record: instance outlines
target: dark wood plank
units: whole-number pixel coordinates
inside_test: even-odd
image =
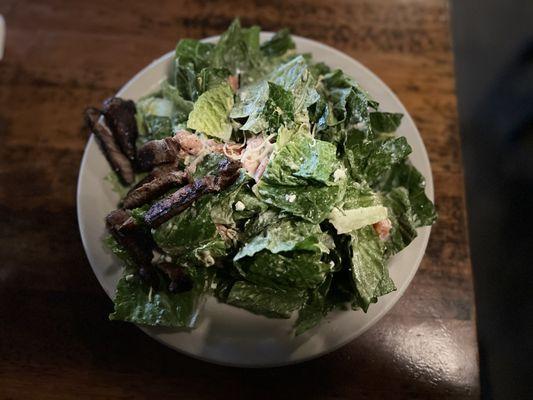
[[[457,123],[454,78],[448,23],[448,8],[446,0],[341,0],[329,1],[307,0],[259,2],[231,1],[136,2],[7,0],[0,3],[0,11],[7,20],[7,41],[4,59],[0,63],[0,305],[0,389],[1,399],[124,398],[265,398],[288,397],[330,399],[358,398],[375,399],[477,398],[479,393],[473,293],[467,237],[462,168]],[[440,219],[433,229],[427,253],[409,289],[387,316],[365,334],[338,351],[314,361],[281,369],[247,370],[215,366],[188,358],[160,345],[131,325],[106,321],[112,305],[96,281],[87,262],[79,238],[75,209],[75,192],[79,164],[86,138],[81,119],[83,109],[116,92],[140,68],[174,47],[180,37],[204,37],[222,32],[236,14],[247,24],[257,23],[268,31],[287,26],[295,33],[327,43],[358,59],[379,75],[398,95],[413,116],[421,132],[431,160]]]

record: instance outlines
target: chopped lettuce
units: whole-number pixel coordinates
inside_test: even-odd
[[[333,209],[329,216],[329,220],[335,227],[338,234],[342,234],[351,232],[366,226],[374,224],[382,220],[386,219],[388,215],[387,208],[383,206],[370,206],[368,207],[361,207],[354,209],[343,210],[336,208]]]
[[[378,297],[386,294],[395,289],[394,284],[390,278],[388,272],[384,257],[385,251],[385,246],[371,226],[367,226],[351,234],[352,240],[351,244],[352,250],[352,263],[351,270],[357,296],[355,305],[360,307],[366,312],[370,304],[376,302]]]
[[[307,185],[308,181],[326,184],[331,183],[333,173],[338,166],[336,155],[336,147],[330,143],[315,139],[306,133],[296,132],[286,144],[279,149],[269,163],[267,168],[262,178],[266,183],[287,186],[296,186]]]
[[[272,206],[280,209],[293,215],[298,216],[308,221],[315,223],[319,223],[327,218],[334,205],[338,200],[339,195],[342,190],[342,186],[326,186],[310,185],[290,186],[270,184],[262,180],[254,187],[255,192],[262,201]]]
[[[388,133],[395,132],[398,128],[400,124],[404,114],[397,113],[377,112],[370,112],[370,120],[373,131],[377,133]]]
[[[409,193],[409,200],[413,214],[414,227],[416,228],[433,224],[437,218],[437,214],[434,206],[425,193],[425,180],[418,170],[408,163],[398,164],[391,168],[381,177],[380,181],[376,186],[380,191],[388,192],[397,187],[404,187]]]
[[[268,57],[275,57],[282,56],[290,50],[295,49],[295,44],[291,37],[288,29],[282,29],[275,34],[272,38],[260,45],[260,49],[263,54]]]
[[[255,133],[275,131],[281,126],[294,118],[294,104],[293,95],[280,86],[270,82],[263,81],[251,86],[240,92],[238,102],[231,112],[230,116],[234,119],[247,118],[246,122],[240,129],[244,131],[249,131]]]
[[[229,113],[233,106],[233,94],[228,84],[224,83],[207,91],[200,96],[194,105],[193,109],[189,115],[187,123],[187,127],[198,132],[204,133],[209,136],[218,138],[224,141],[229,141],[232,131],[232,126],[229,120]]]
[[[231,289],[227,298],[227,303],[234,306],[246,309],[256,314],[260,314],[272,318],[290,318],[291,314],[302,306],[306,299],[305,291],[299,290],[278,290],[249,283],[242,281],[235,283]]]
[[[215,224],[212,219],[211,215],[213,195],[207,195],[197,201],[183,212],[177,215],[161,225],[153,233],[153,237],[157,245],[163,250],[169,254],[179,256],[192,251],[214,241],[220,240]]]
[[[250,257],[259,252],[266,249],[273,253],[277,253],[295,250],[319,251],[320,248],[318,244],[322,237],[322,233],[319,226],[305,221],[299,220],[283,219],[269,226],[262,234],[255,236],[252,240],[245,244],[235,256],[233,260],[237,261],[245,257]]]
[[[342,200],[331,212],[329,216],[329,221],[335,228],[338,234],[343,234],[355,231],[365,226],[374,224],[388,217],[388,211],[386,207],[382,205],[380,197],[365,184],[361,184],[356,182],[350,182],[347,186]]]
[[[155,290],[143,281],[133,269],[127,268],[118,284],[114,301],[114,312],[108,317],[112,320],[119,320],[137,323],[143,325],[183,328],[194,328],[196,324],[205,299],[205,294],[209,286],[209,280],[207,276],[207,272],[201,269],[190,269],[189,274],[193,279],[193,289],[185,292],[173,294],[162,288],[166,280],[160,275],[162,290]]]
[[[342,185],[334,181],[333,173],[338,166],[335,146],[329,143],[315,139],[306,134],[297,133],[273,156],[261,180],[255,187],[255,192],[262,201],[314,223],[318,223],[324,220],[338,200],[338,198],[342,191]]]
[[[267,250],[263,250],[255,254],[254,257],[242,259],[238,261],[237,265],[242,276],[253,283],[260,285],[277,288],[313,288],[322,283],[325,279],[327,274],[330,270],[330,266],[320,260],[320,253],[315,252],[303,251],[286,252],[275,254]]]
[[[259,38],[260,29],[257,25],[249,28],[242,28],[238,19],[235,19],[228,29],[220,38],[212,53],[211,65],[220,68],[228,68],[233,74],[242,73],[246,74],[246,72],[252,70],[261,63],[260,41]]]

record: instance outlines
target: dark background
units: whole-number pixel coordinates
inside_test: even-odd
[[[533,337],[531,318],[533,311],[531,283],[533,239],[533,144],[533,0],[500,1],[496,0],[457,0],[452,2],[452,23],[461,136],[466,179],[468,219],[476,298],[482,396],[487,399],[531,399],[531,361]]]

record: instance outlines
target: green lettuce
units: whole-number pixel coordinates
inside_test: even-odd
[[[229,120],[229,113],[233,106],[233,94],[228,84],[225,83],[207,91],[200,96],[194,105],[194,107],[189,116],[187,123],[188,128],[204,133],[209,136],[218,138],[224,141],[229,141],[232,131],[232,126]]]
[[[404,187],[409,193],[409,200],[413,213],[413,219],[415,227],[425,226],[433,224],[437,218],[437,214],[434,206],[425,193],[425,179],[418,170],[408,163],[404,163],[396,165],[388,170],[381,178],[381,181],[375,186],[380,190],[386,192],[390,191],[394,188],[399,187]]]
[[[198,317],[205,300],[205,296],[210,284],[206,271],[199,269],[191,269],[188,273],[193,281],[193,289],[185,292],[173,294],[164,289],[155,290],[143,281],[131,268],[126,268],[123,276],[118,283],[114,300],[114,312],[108,317],[112,320],[118,320],[132,322],[137,324],[153,326],[162,326],[176,328],[194,328],[197,322]],[[160,286],[164,288],[169,283],[159,274]]]
[[[232,287],[226,300],[228,304],[245,309],[254,313],[266,316],[272,318],[290,318],[292,312],[301,308],[306,299],[305,291],[299,290],[278,290],[266,287],[256,285],[242,281],[238,281]]]
[[[403,114],[399,113],[375,112],[370,112],[370,121],[373,131],[377,133],[388,133],[395,132],[399,126],[402,120]]]
[[[238,19],[235,19],[226,32],[222,34],[218,42],[212,51],[211,62],[212,66],[220,68],[228,68],[233,74],[244,73],[257,67],[261,62],[260,40],[259,39],[260,29],[257,25],[249,28],[242,28]]]
[[[320,259],[320,253],[315,251],[301,251],[287,252],[275,254],[267,250],[263,250],[251,257],[246,258],[238,261],[238,268],[242,275],[247,280],[256,284],[280,289],[299,288],[313,288],[321,284],[325,279],[330,270],[330,265],[323,263]]]
[[[351,270],[356,292],[356,301],[353,306],[359,306],[366,312],[370,304],[376,302],[377,298],[390,292],[396,289],[389,275],[385,260],[385,246],[371,226],[367,226],[351,234],[352,262]]]
[[[301,220],[283,219],[273,224],[269,225],[263,233],[255,237],[243,246],[235,256],[233,261],[237,261],[245,257],[250,257],[259,252],[266,249],[273,253],[285,252],[295,250],[319,251],[320,248],[318,244],[322,237],[322,233],[318,225]]]
[[[254,191],[261,200],[278,208],[314,223],[320,222],[326,218],[341,194],[343,188],[341,184],[334,181],[333,173],[338,166],[335,146],[330,143],[317,140],[306,134],[297,133],[278,151],[274,155],[271,159],[260,182],[254,187]]]
[[[230,113],[230,117],[234,119],[247,118],[246,122],[239,129],[255,133],[275,131],[283,124],[287,123],[294,118],[294,100],[292,94],[287,91],[280,86],[270,82],[260,81],[259,83],[252,85],[239,93],[239,100]]]

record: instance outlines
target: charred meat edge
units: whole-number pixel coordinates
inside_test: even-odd
[[[156,168],[146,177],[133,188],[129,191],[122,201],[122,206],[127,209],[130,209],[138,207],[151,201],[167,192],[171,188],[180,186],[187,181],[187,174],[182,171],[178,171],[176,165],[169,165]]]
[[[199,179],[179,189],[169,196],[154,203],[144,216],[145,223],[152,228],[157,227],[174,216],[182,212],[203,195],[209,193],[215,193],[224,189],[233,183],[237,179],[239,174],[240,162],[232,161],[225,159],[219,163],[216,176],[209,175]]]
[[[130,161],[119,148],[110,129],[106,124],[100,111],[94,108],[88,108],[85,112],[85,116],[86,122],[90,130],[95,136],[106,158],[114,171],[116,172],[123,184],[129,185],[133,183],[134,179],[134,173],[132,165]]]
[[[138,157],[138,165],[140,170],[144,171],[148,171],[157,166],[162,164],[174,162],[177,158],[180,147],[179,143],[173,136],[158,140],[152,140],[147,142],[139,149],[137,157]]]
[[[120,246],[124,248],[138,268],[138,272],[142,279],[155,288],[157,288],[159,281],[151,263],[153,255],[153,251],[156,246],[150,234],[137,224],[127,211],[121,209],[117,209],[108,214],[106,218],[106,225],[110,233]]]
[[[112,97],[104,101],[103,106],[103,111],[106,121],[114,135],[116,141],[122,151],[135,166],[136,159],[136,147],[135,143],[138,136],[138,130],[135,116],[136,110],[135,103],[130,100],[126,100],[116,97]]]

